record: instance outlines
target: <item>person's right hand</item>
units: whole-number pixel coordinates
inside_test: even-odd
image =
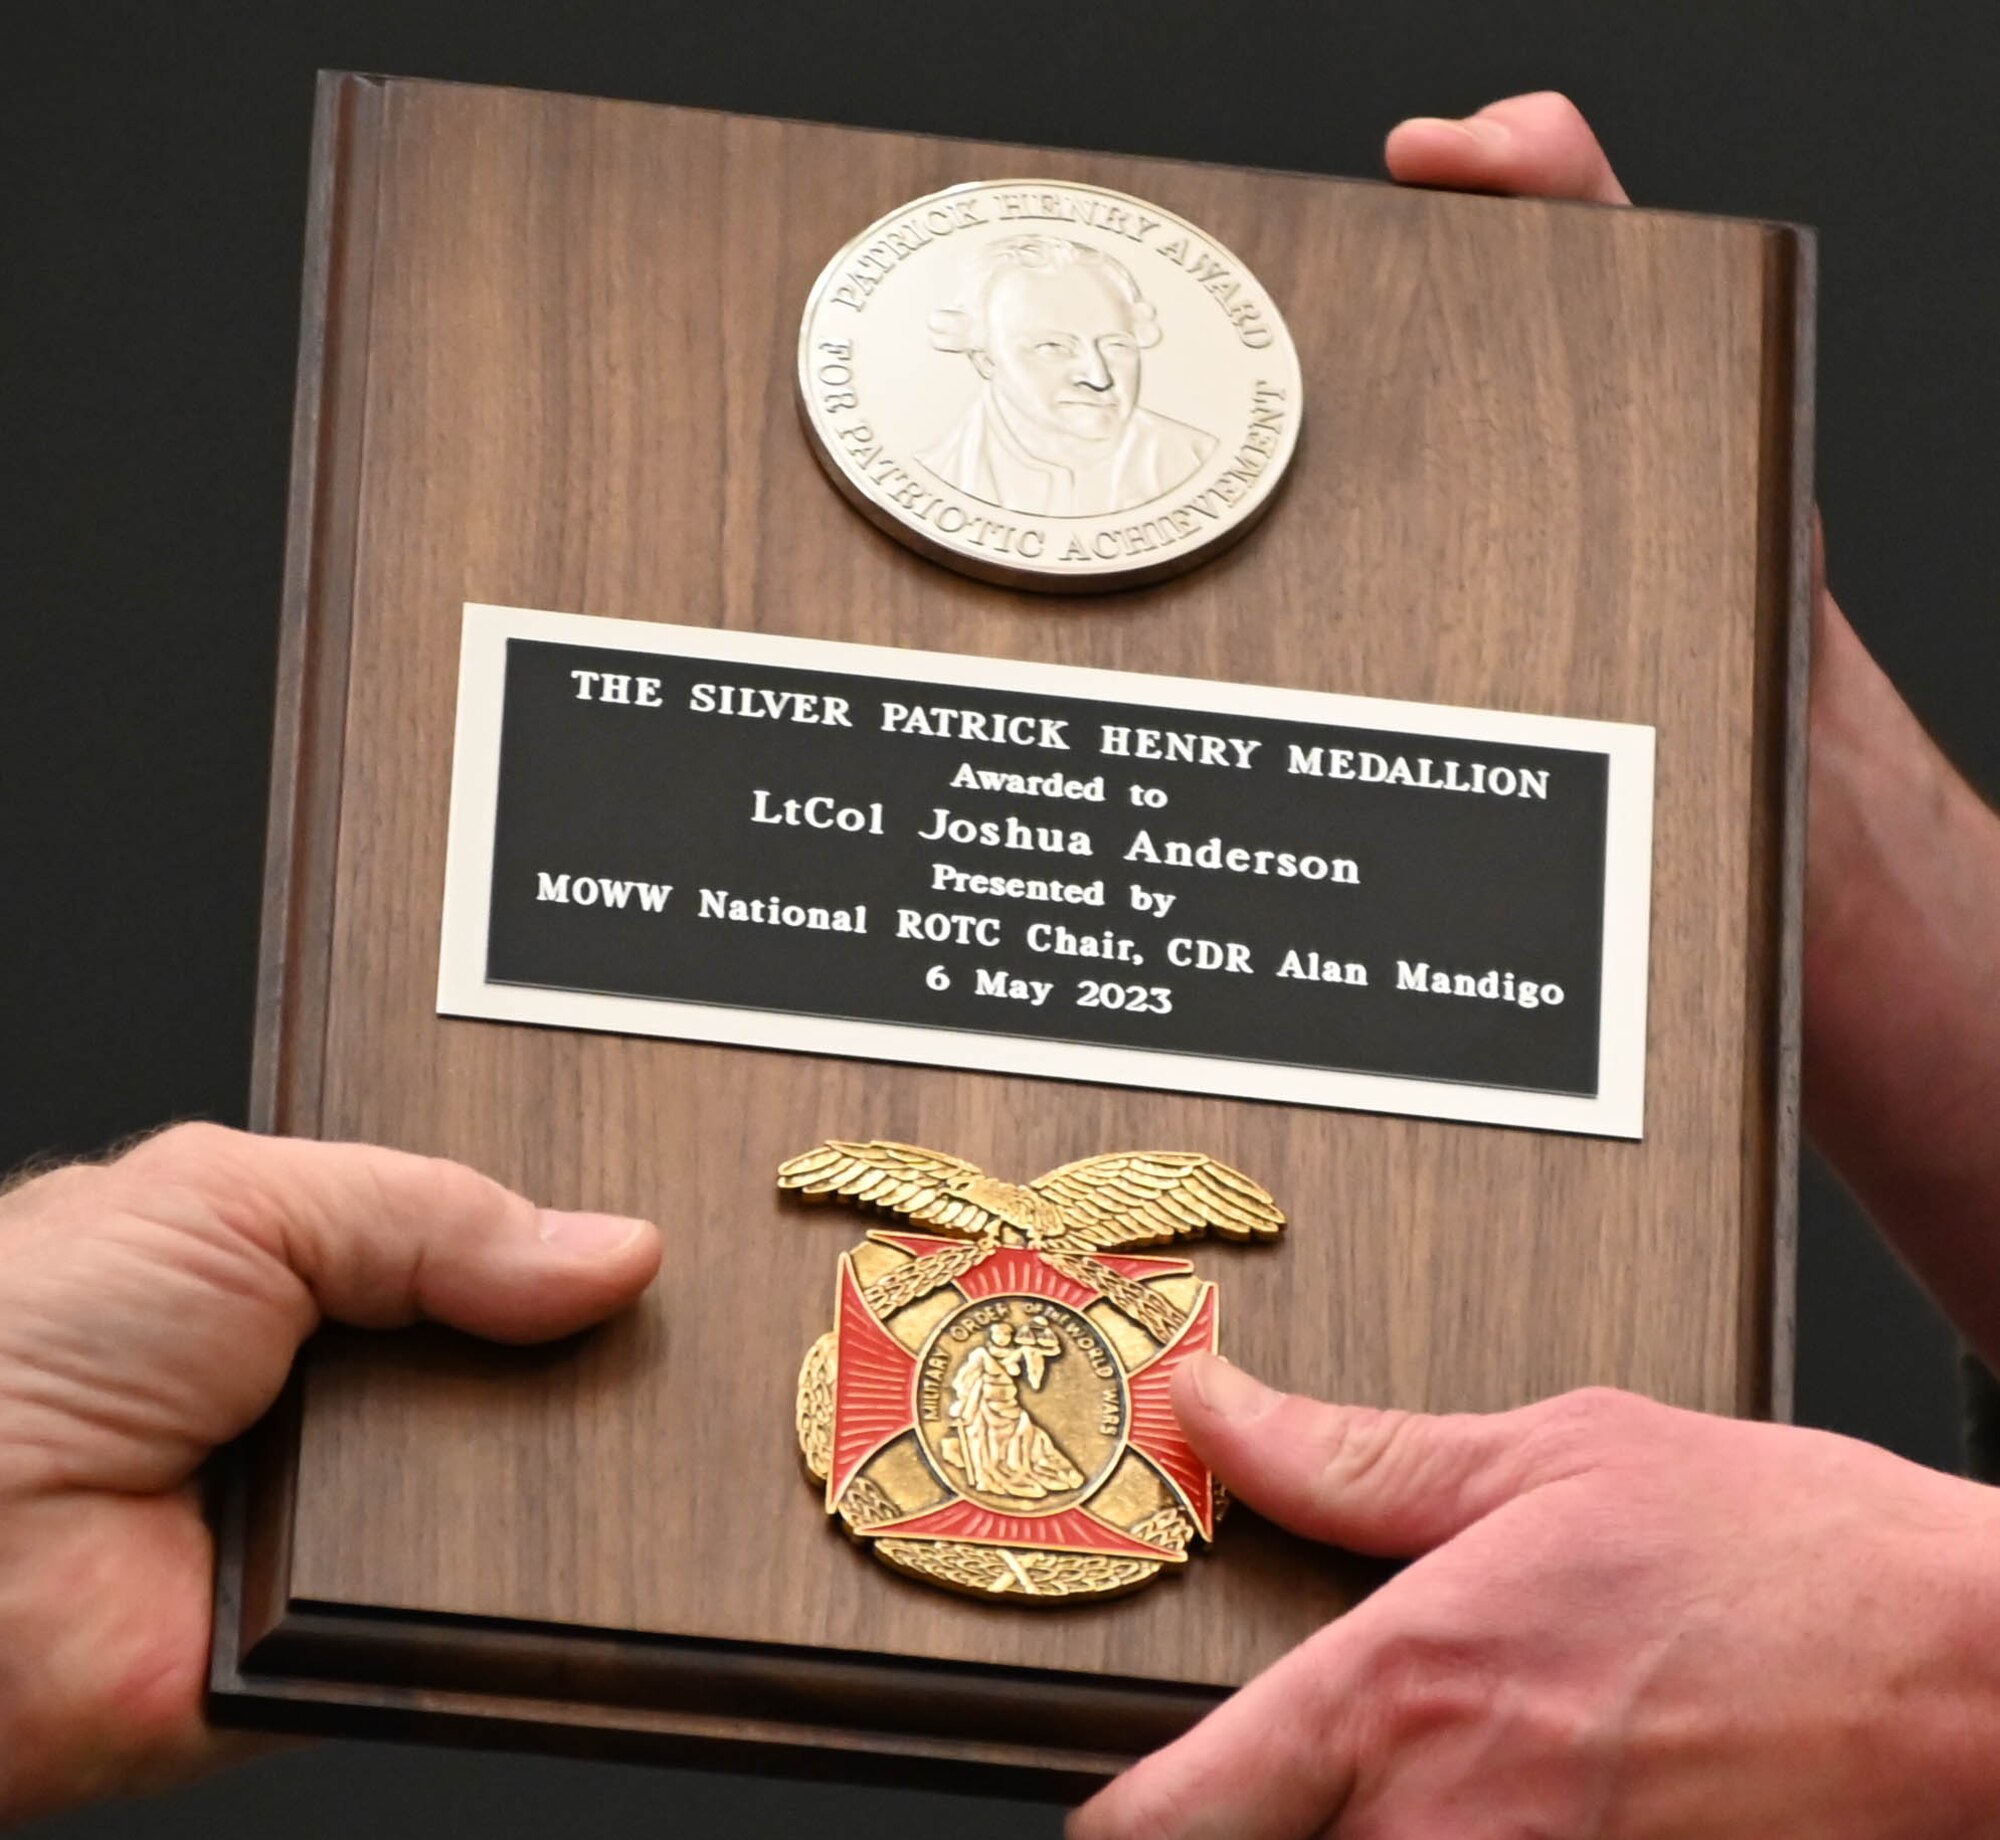
[[[2000,1494],[1824,1432],[1714,1418],[1603,1389],[1574,1392],[1506,1413],[1433,1416],[1332,1405],[1276,1392],[1211,1355],[1175,1375],[1172,1403],[1197,1453],[1235,1500],[1305,1537],[1412,1563],[1259,1675],[1179,1740],[1134,1767],[1072,1817],[1067,1840],[1788,1840],[1963,1840],[2000,1833],[2000,1593],[1989,1557],[2000,1536]]]
[[[1813,615],[1803,1005],[1803,1100],[1812,1136],[1988,1363],[2000,1366],[2000,1135],[1992,1126],[2000,1081],[2000,822],[1950,765],[1862,645],[1827,588],[1818,539],[1811,562]],[[1565,96],[1547,92],[1501,99],[1462,121],[1418,117],[1390,133],[1384,155],[1393,178],[1410,184],[1623,204],[1629,199],[1585,118]]]
[[[245,1432],[276,1398],[300,1344],[325,1317],[377,1328],[431,1319],[503,1341],[541,1341],[583,1328],[631,1302],[657,1271],[659,1234],[641,1220],[541,1209],[464,1166],[389,1150],[258,1137],[191,1124],[162,1133],[108,1164],[61,1167],[0,1195],[0,1823],[94,1796],[150,1787],[197,1770],[221,1749],[203,1718],[213,1559],[194,1478],[208,1452]]]

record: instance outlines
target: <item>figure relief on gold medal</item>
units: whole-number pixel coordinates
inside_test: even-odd
[[[779,1186],[808,1200],[844,1200],[898,1215],[920,1231],[877,1230],[839,1260],[835,1328],[813,1345],[801,1370],[796,1425],[809,1472],[825,1487],[825,1508],[895,1570],[960,1590],[1027,1600],[1114,1594],[1146,1582],[1215,1532],[1217,1490],[1178,1428],[1169,1397],[1174,1372],[1217,1344],[1217,1290],[1183,1258],[1137,1252],[1210,1232],[1242,1240],[1274,1238],[1285,1220],[1270,1193],[1238,1170],[1200,1153],[1126,1152],[1081,1159],[1022,1185],[996,1178],[958,1157],[890,1141],[831,1141],[784,1164]]]
[[[1022,1400],[1023,1389],[1040,1389],[1048,1362],[1060,1356],[1062,1347],[1045,1324],[1032,1324],[1017,1333],[1007,1321],[998,1321],[966,1353],[950,1383],[949,1428],[939,1441],[945,1462],[963,1477],[968,1491],[1020,1502],[1036,1502],[1077,1488],[1085,1479]]]

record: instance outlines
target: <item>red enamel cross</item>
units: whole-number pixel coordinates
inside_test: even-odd
[[[887,1446],[917,1427],[919,1360],[868,1307],[850,1253],[841,1259],[837,1309],[838,1349],[832,1446],[825,1501],[831,1513],[859,1470]],[[1174,1371],[1193,1355],[1216,1351],[1217,1300],[1214,1286],[1203,1283],[1198,1300],[1172,1341],[1125,1374],[1129,1398],[1127,1447],[1155,1469],[1206,1540],[1213,1537],[1213,1488],[1209,1473],[1186,1441],[1171,1407],[1170,1390]],[[1079,1504],[1041,1512],[1002,1512],[963,1497],[923,1513],[867,1528],[869,1538],[912,1537],[1171,1561],[1183,1557],[1136,1538]],[[1064,1274],[1033,1248],[997,1246],[953,1281],[968,1303],[995,1297],[1038,1297],[1080,1311],[1104,1298],[1103,1291]],[[1106,1254],[1098,1262],[1133,1282],[1191,1273],[1188,1260]],[[918,1257],[956,1247],[961,1241],[885,1231],[870,1237]]]

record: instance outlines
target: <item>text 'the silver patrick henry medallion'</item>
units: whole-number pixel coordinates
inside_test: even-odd
[[[1298,357],[1278,308],[1237,257],[1162,207],[1092,186],[1013,179],[964,185],[918,199],[879,219],[832,259],[810,294],[801,329],[798,378],[803,418],[830,477],[868,517],[908,546],[966,573],[1011,585],[1067,592],[1127,586],[1184,571],[1242,535],[1268,507],[1296,445],[1302,410]]]

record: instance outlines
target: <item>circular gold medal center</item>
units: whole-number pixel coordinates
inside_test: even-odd
[[[1089,1498],[1107,1478],[1123,1451],[1129,1426],[1129,1400],[1123,1371],[1108,1341],[1084,1316],[1064,1305],[1037,1296],[1003,1296],[971,1303],[939,1324],[919,1357],[917,1429],[926,1457],[938,1475],[954,1492],[1001,1512],[1036,1514],[1058,1512]]]

